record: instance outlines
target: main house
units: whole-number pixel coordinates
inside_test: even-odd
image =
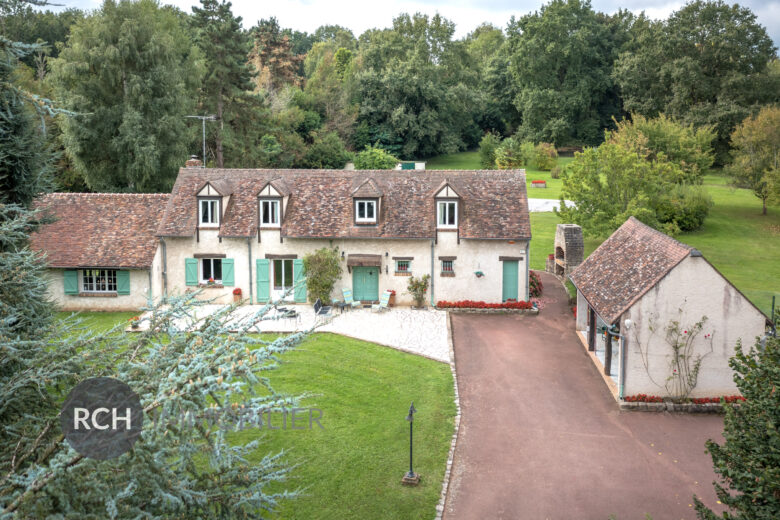
[[[604,371],[616,384],[618,397],[640,394],[659,395],[666,397],[716,397],[738,393],[728,362],[739,339],[747,349],[754,344],[756,338],[765,334],[769,319],[703,257],[701,252],[654,229],[631,217],[568,276],[577,290],[576,325],[589,350],[595,353]]]
[[[46,226],[33,238],[33,247],[49,254],[52,294],[65,308],[139,308],[139,300],[200,290],[202,297],[226,304],[237,287],[252,304],[282,298],[303,276],[303,257],[321,247],[338,248],[343,268],[332,297],[340,297],[342,288],[351,288],[356,300],[375,302],[383,290],[396,290],[398,303],[412,303],[406,289],[409,276],[431,275],[429,301],[470,299],[492,302],[528,298],[528,267],[530,228],[524,171],[391,171],[208,169],[197,167],[181,168],[171,195],[51,194],[40,199],[39,206],[50,208],[59,222]],[[305,286],[299,284],[289,297],[296,302],[307,302]],[[94,295],[117,298],[109,304]],[[76,255],[82,243],[90,247]],[[130,280],[129,294],[124,279]]]

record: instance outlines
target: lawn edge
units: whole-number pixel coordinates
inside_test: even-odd
[[[452,338],[451,313],[447,311],[447,317],[446,321],[447,327],[447,338],[450,354],[450,367],[453,379],[454,397],[454,401],[456,408],[456,413],[454,421],[454,429],[447,461],[446,468],[442,483],[442,488],[439,501],[436,507],[436,511],[435,520],[441,520],[443,515],[448,494],[455,449],[459,433],[459,429],[461,416],[461,410],[459,396],[457,375],[456,370],[454,344]]]

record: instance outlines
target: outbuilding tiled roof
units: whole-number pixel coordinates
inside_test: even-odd
[[[670,271],[686,257],[696,250],[644,224],[635,218],[631,217],[604,242],[581,264],[570,275],[571,281],[605,322],[612,324],[643,295],[654,286]]]
[[[104,267],[134,269],[145,269],[151,266],[159,241],[155,233],[169,198],[169,194],[69,193],[52,193],[39,198],[35,205],[57,221],[46,225],[31,236],[31,248],[46,254],[49,266],[59,268]]]
[[[271,180],[282,180],[290,194],[282,224],[282,236],[304,238],[431,238],[435,235],[436,221],[434,195],[445,178],[460,197],[458,224],[461,238],[504,239],[528,239],[531,235],[524,171],[468,171],[266,170],[181,168],[158,232],[159,236],[193,236],[197,227],[196,193],[207,181],[228,180],[234,188],[221,222],[220,235],[224,237],[255,237],[258,224],[257,195]],[[377,226],[355,226],[353,215],[353,201],[356,192],[361,195],[381,196],[381,212]]]

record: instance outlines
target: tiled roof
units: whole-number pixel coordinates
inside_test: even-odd
[[[95,267],[130,268],[145,269],[151,266],[158,243],[155,233],[169,198],[169,194],[69,193],[51,193],[36,200],[36,206],[55,218],[55,222],[46,225],[31,236],[31,245],[34,250],[46,253],[49,266],[60,268]]]
[[[644,224],[632,216],[604,242],[581,264],[571,274],[569,278],[603,320],[609,324],[613,323],[644,294],[653,287],[694,249]]]
[[[524,171],[434,171],[259,170],[183,168],[179,173],[158,232],[159,236],[192,236],[197,228],[196,193],[207,181],[229,180],[234,189],[221,223],[220,235],[224,237],[255,237],[258,223],[257,194],[272,180],[280,179],[289,190],[290,196],[282,224],[282,235],[286,237],[341,238],[433,238],[436,225],[434,195],[445,179],[461,197],[458,222],[461,238],[507,239],[528,239],[531,235]],[[381,212],[377,226],[354,226],[352,195],[355,190],[363,196],[364,191],[382,197]]]

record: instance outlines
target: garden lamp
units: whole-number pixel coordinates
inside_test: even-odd
[[[419,483],[419,476],[413,472],[413,427],[414,413],[417,411],[414,406],[412,401],[406,419],[410,424],[410,434],[409,457],[409,472],[403,476],[402,483],[410,485],[415,485]]]

